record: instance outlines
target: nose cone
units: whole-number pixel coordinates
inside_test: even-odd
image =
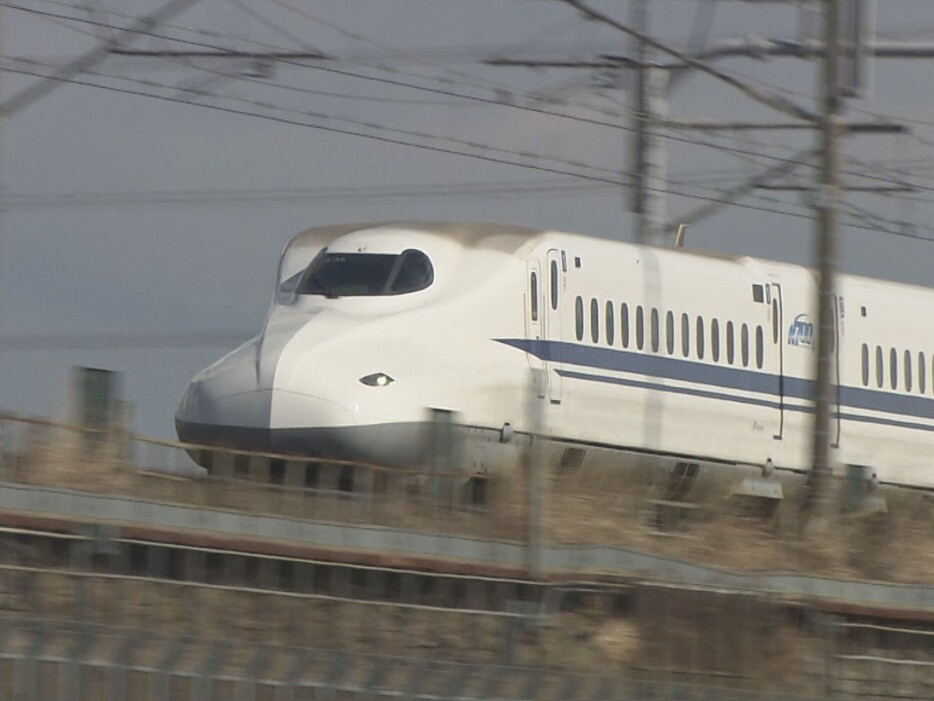
[[[175,415],[176,430],[180,440],[187,443],[234,448],[264,452],[280,452],[314,454],[340,453],[331,428],[355,424],[355,418],[352,411],[338,402],[313,394],[313,386],[305,392],[275,387],[276,369],[286,342],[272,344],[267,337],[263,342],[256,340],[246,344],[197,375],[185,391]]]
[[[257,371],[258,341],[254,340],[242,346],[197,375],[185,391],[175,415],[176,429],[180,440],[193,443],[222,444],[234,447],[245,447],[250,432],[268,429],[271,410],[272,388],[269,384],[264,385]]]

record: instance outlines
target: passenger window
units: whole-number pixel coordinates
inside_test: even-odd
[[[904,353],[904,369],[905,391],[911,392],[912,388],[912,360],[910,351],[906,350]]]
[[[557,310],[558,306],[558,287],[559,283],[558,266],[557,261],[552,260],[550,266],[550,294],[551,306],[553,310]]]
[[[897,389],[898,385],[898,370],[897,366],[898,360],[898,355],[896,349],[890,347],[890,381],[891,389]]]
[[[653,307],[651,311],[651,346],[652,352],[658,352],[660,344],[659,314],[658,309]]]
[[[733,365],[735,357],[734,338],[734,327],[732,321],[728,321],[726,328],[726,351],[728,364]]]
[[[620,328],[621,332],[621,339],[623,348],[629,348],[629,311],[628,304],[622,302],[621,307],[621,324]]]
[[[690,321],[687,314],[682,314],[681,319],[681,338],[682,354],[685,358],[689,356],[690,350]]]
[[[606,343],[610,346],[614,345],[615,335],[615,328],[614,307],[613,302],[607,300],[605,307],[605,312],[606,316],[605,323]]]
[[[719,325],[718,319],[714,318],[711,322],[711,335],[710,335],[712,359],[715,362],[719,362],[720,356],[720,348]]]
[[[575,303],[575,328],[577,340],[582,342],[584,333],[583,304],[582,296],[577,296]]]
[[[923,352],[919,352],[918,357],[918,376],[919,392],[923,394],[926,392],[926,372],[925,357]]]
[[[530,299],[531,319],[533,322],[538,321],[538,287],[537,274],[533,271],[530,276]]]
[[[643,308],[641,305],[636,307],[636,341],[637,347],[640,351],[644,349],[644,317]]]
[[[876,346],[876,382],[878,388],[882,388],[884,381],[884,358],[881,346]]]
[[[755,341],[756,345],[756,365],[758,369],[762,369],[764,362],[764,332],[762,326],[756,326],[756,337]]]
[[[591,336],[593,343],[599,343],[599,302],[594,298],[591,299]]]
[[[868,345],[864,343],[861,350],[861,376],[863,387],[868,386],[869,382],[869,350]]]
[[[705,329],[703,317],[698,316],[696,322],[696,341],[697,357],[702,360],[704,359],[705,347],[705,334],[704,336]]]
[[[748,326],[744,323],[741,327],[741,351],[742,365],[747,368],[749,361],[749,337]]]
[[[674,314],[669,310],[666,315],[666,341],[667,351],[670,356],[674,353],[675,340],[674,337],[675,333],[674,328]]]

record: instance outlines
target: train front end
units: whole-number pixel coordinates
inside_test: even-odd
[[[478,406],[475,393],[507,392],[507,383],[492,370],[502,364],[487,353],[506,353],[485,329],[473,328],[471,319],[503,317],[502,294],[496,295],[497,265],[502,270],[504,256],[471,251],[470,258],[488,274],[488,294],[459,288],[466,248],[462,240],[433,231],[386,226],[320,235],[295,238],[282,255],[276,293],[262,333],[196,375],[182,397],[175,419],[179,439],[188,444],[409,466],[424,464],[431,439],[426,424],[431,407],[461,412]],[[475,297],[489,300],[487,308],[477,312]]]

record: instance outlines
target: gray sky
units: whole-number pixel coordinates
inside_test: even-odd
[[[0,124],[0,171],[7,198],[0,243],[0,337],[106,334],[122,336],[257,331],[270,298],[278,253],[288,237],[302,228],[336,222],[402,218],[498,220],[631,239],[623,193],[598,182],[90,87],[66,85]],[[582,18],[560,2],[521,0],[323,0],[203,0],[155,32],[199,44],[245,49],[316,49],[346,59],[324,65],[343,74],[279,63],[268,77],[248,76],[243,65],[110,59],[79,80],[367,134],[615,180],[628,171],[625,130],[450,96],[444,92],[499,100],[626,126],[628,92],[602,87],[592,71],[495,69],[476,63],[484,55],[577,57],[629,48],[622,34]],[[59,414],[63,408],[69,368],[75,364],[122,370],[125,397],[135,404],[138,431],[172,437],[171,413],[189,377],[228,349],[219,347],[0,350],[0,408],[27,414]],[[849,102],[851,119],[871,119],[863,111],[911,121],[912,136],[858,136],[846,141],[846,172],[871,174],[878,181],[849,176],[863,186],[903,180],[933,188],[934,80],[929,61],[878,61],[869,98]],[[930,188],[903,197],[849,194],[846,200],[907,237],[847,226],[843,230],[841,265],[847,271],[929,285],[933,248],[933,232]],[[813,144],[813,134],[755,131],[720,135],[680,131],[668,143],[669,188],[701,199]],[[733,207],[697,223],[689,232],[688,245],[803,263],[810,260],[812,224],[801,194],[765,192],[742,203],[789,214]],[[57,66],[86,51],[107,28],[39,16],[5,6],[2,10],[3,55]],[[693,74],[671,95],[671,115],[680,118],[785,120],[710,78]],[[720,1],[709,40],[748,36],[794,37],[798,24],[793,6]],[[730,59],[718,68],[814,108],[815,64],[794,60]],[[879,34],[892,39],[934,42],[934,4],[927,0],[880,1]],[[697,2],[685,0],[652,1],[652,33],[674,46],[686,46]],[[119,27],[159,6],[156,0],[97,0],[94,21]],[[18,0],[30,9],[88,20],[74,0]],[[0,92],[6,98],[29,85],[33,78],[3,73]],[[59,195],[100,192],[110,198],[68,207]],[[704,202],[672,195],[667,201],[672,218]],[[164,39],[143,38],[136,49],[198,48]],[[195,203],[151,202],[158,192],[189,192]],[[594,2],[594,6],[626,21],[626,2]],[[211,192],[229,193],[231,202],[204,201]],[[532,102],[532,94],[560,98],[565,102]],[[803,168],[793,182],[804,183],[814,172]],[[288,190],[319,191],[305,200]],[[693,141],[731,147],[728,153]],[[238,74],[218,81],[217,71]],[[262,198],[271,189],[281,201]]]

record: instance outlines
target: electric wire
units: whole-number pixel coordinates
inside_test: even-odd
[[[182,104],[225,113],[262,119],[284,124],[354,136],[451,155],[459,155],[493,163],[515,166],[532,170],[573,177],[591,181],[610,184],[622,187],[628,185],[628,181],[607,177],[518,162],[496,157],[467,153],[443,147],[421,144],[383,136],[306,122],[293,119],[235,108],[208,104],[137,90],[115,87],[72,78],[61,81],[111,92],[151,98],[171,103]],[[691,193],[662,188],[652,188],[653,190],[691,199],[705,201],[720,201],[719,199],[701,196]],[[736,203],[731,206],[779,214],[793,214],[783,210]],[[9,68],[4,68],[6,72],[30,75],[37,77],[46,77],[41,74]]]
[[[109,350],[141,350],[174,348],[185,349],[204,347],[226,347],[241,343],[255,335],[257,331],[233,330],[231,331],[190,331],[170,333],[139,334],[91,333],[65,334],[33,334],[9,335],[0,337],[0,352],[9,353],[15,352]]]
[[[736,153],[745,153],[754,158],[760,158],[781,161],[785,159],[768,154],[757,153],[701,142],[699,140],[683,139],[683,141],[697,145],[718,148],[718,150]],[[361,134],[347,130],[340,130],[319,125],[313,125],[305,123],[299,123],[300,126],[305,126],[313,128],[321,128],[350,134],[372,138],[380,138],[373,135],[367,135]],[[268,115],[251,114],[248,116],[254,116],[268,118],[289,123],[294,123],[294,120],[286,120]],[[127,91],[135,94],[139,94],[160,99],[168,99],[164,96],[156,95],[149,93],[142,93],[138,91]],[[440,150],[444,152],[452,152],[456,155],[464,155],[476,157],[476,154],[466,154],[459,152],[432,147],[432,150]],[[202,105],[184,100],[176,100],[187,104],[191,104],[208,108],[216,108],[216,106],[208,105]],[[0,3],[7,6],[26,11],[33,11],[28,8],[24,8],[10,3]],[[426,147],[426,145],[420,144],[412,144],[408,142],[401,142],[402,145],[408,145],[419,148]],[[91,87],[96,87],[104,89],[114,89],[107,86],[102,86],[98,84],[87,84]],[[863,173],[855,173],[860,177],[867,177],[873,180],[873,176],[869,176]],[[496,162],[502,162],[502,159],[491,159],[487,157],[480,157],[484,160],[493,160]],[[471,144],[472,147],[489,148],[485,145]],[[894,182],[890,179],[876,177],[875,179],[890,182]],[[173,37],[162,37],[170,41],[180,41]],[[64,19],[87,22],[89,20],[77,20],[73,18],[64,17]],[[672,193],[687,197],[691,196],[687,193]],[[575,166],[590,167],[585,164],[580,164],[574,163]],[[261,104],[254,101],[247,101],[257,106]],[[613,182],[622,185],[622,182],[605,180],[605,182]],[[496,104],[504,104],[507,106],[514,106],[507,103],[496,102]],[[611,125],[617,128],[626,128],[622,125]],[[366,125],[372,127],[380,128],[382,125]],[[433,135],[422,135],[426,138],[434,138]],[[135,81],[145,85],[145,81]],[[38,77],[45,77],[38,74],[32,74]],[[524,156],[534,155],[536,154],[521,154]],[[507,163],[510,165],[520,165],[516,163]],[[558,116],[562,116],[562,113],[554,113]],[[324,115],[324,118],[332,118],[328,115]],[[223,108],[224,110],[231,111],[230,108]],[[550,169],[548,172],[559,172]],[[934,190],[934,188],[926,188],[924,189]],[[260,106],[271,107],[268,105],[262,105]],[[235,113],[243,112],[234,110]],[[696,198],[699,199],[710,199],[708,198]],[[580,174],[573,174],[579,177]],[[221,47],[211,47],[216,49]],[[899,185],[903,182],[899,180]],[[381,137],[380,140],[386,140]],[[389,140],[394,143],[396,141]]]
[[[490,105],[503,107],[550,116],[587,124],[631,132],[636,131],[634,127],[619,123],[551,110],[545,108],[518,104],[514,102],[457,92],[447,89],[427,87],[396,80],[366,75],[319,65],[312,65],[289,59],[276,57],[271,60],[278,63],[327,72],[349,77],[389,84],[394,86],[435,93]],[[661,137],[668,140],[781,162],[786,159],[780,157],[708,142],[695,138],[687,138],[661,133]],[[226,47],[180,39],[166,35],[139,31],[146,35],[220,52],[230,54],[231,50]],[[8,2],[0,2],[1,5],[27,12],[43,15],[53,14],[24,7]],[[75,21],[101,25],[102,23],[79,18],[71,18],[61,15],[53,15]],[[634,111],[628,111],[631,116],[639,118],[640,114]],[[513,97],[536,97],[515,93]],[[111,28],[120,29],[113,25],[104,25]]]
[[[371,76],[367,76],[347,71],[321,66],[311,66],[307,64],[277,57],[276,62],[320,70],[345,76],[390,83],[394,85],[433,92],[494,105],[512,108],[627,131],[634,131],[634,128],[626,125],[588,118],[526,105],[520,105],[510,102],[422,86]],[[787,160],[780,157],[763,154],[728,146],[713,144],[694,138],[685,138],[663,133],[659,135],[668,140],[702,146],[739,155],[745,155],[782,162]],[[119,27],[89,20],[69,17],[23,7],[9,2],[0,2],[0,4],[11,8],[44,16],[49,15],[100,26],[100,24],[117,30]],[[179,39],[162,34],[139,31],[150,36],[197,46],[221,52],[231,52],[225,47]],[[811,169],[817,167],[810,164]]]
[[[457,92],[447,87],[433,87],[407,82],[394,78],[379,77],[278,56],[269,58],[274,63],[333,74],[457,98],[484,104],[506,107],[612,128],[620,128],[617,123],[535,107],[497,99]],[[218,57],[236,56],[236,50],[229,47],[170,36],[152,31],[136,30],[134,33],[198,48],[217,52]],[[50,17],[112,29],[124,29],[118,26],[94,20],[53,13],[3,1],[0,6],[44,17]],[[506,88],[503,92],[509,92],[511,97],[546,103],[549,99],[530,93],[524,93]],[[581,108],[616,118],[621,116],[618,111],[602,110],[594,106],[581,104]],[[281,51],[284,47],[262,42],[262,48]],[[412,75],[418,79],[446,82],[419,75]],[[221,38],[231,38],[226,35],[214,32],[210,35]],[[162,26],[178,28],[178,25],[166,24]],[[197,34],[200,30],[186,29]],[[372,67],[381,70],[387,70],[378,66]],[[41,0],[57,4],[53,0]],[[332,60],[326,56],[321,60]],[[481,87],[485,90],[491,89],[486,86]]]
[[[386,199],[393,200],[416,200],[442,197],[475,198],[509,198],[518,195],[529,197],[618,193],[619,187],[615,184],[572,182],[556,180],[524,182],[512,181],[472,182],[445,185],[414,185],[326,188],[235,189],[223,190],[179,190],[116,192],[82,192],[37,194],[21,193],[6,193],[4,206],[9,211],[57,208],[66,209],[78,209],[108,207],[173,207],[221,204],[228,206],[255,206],[259,204],[283,204],[325,200],[329,201]]]
[[[141,91],[104,85],[76,79],[52,78],[66,82],[113,92],[151,98],[172,103],[183,104],[224,113],[257,118],[290,125],[367,138],[386,143],[390,143],[453,155],[459,155],[493,163],[508,165],[615,185],[622,187],[628,183],[622,180],[518,162],[500,158],[467,153],[443,147],[415,143],[373,134],[368,134],[345,129],[300,121],[293,119],[228,107],[207,104]],[[803,219],[811,219],[812,215],[789,211],[785,209],[747,204],[738,202],[730,202],[730,207],[783,215]],[[713,202],[723,202],[722,198],[704,196],[668,188],[652,188],[652,190],[694,200]],[[5,68],[6,72],[21,73],[38,77],[46,77],[42,74]],[[873,230],[872,227],[853,224],[852,228],[862,228]],[[919,236],[910,238],[934,240]],[[793,163],[791,159],[783,159]]]
[[[738,155],[746,155],[780,161],[780,157],[733,148],[729,146],[713,144],[696,139],[684,139],[665,134],[660,134],[663,138],[731,152]],[[215,32],[208,32],[174,25],[164,24],[174,28],[194,33],[226,38],[231,38],[246,41],[269,48],[282,49],[282,47],[266,43],[261,44],[253,40],[240,37],[232,37]],[[554,116],[576,118],[576,115],[568,115],[564,113],[537,109],[501,101],[493,100],[492,104],[523,109],[535,109],[540,112]],[[810,96],[806,93],[787,89],[753,78],[748,78],[749,81],[790,94]],[[734,134],[732,141],[756,145],[766,148],[774,148],[774,145],[755,140],[748,137],[739,137]],[[367,39],[361,35],[344,31],[348,36],[352,36],[363,41],[368,41],[373,44],[391,50],[381,44]],[[323,67],[313,66],[283,59],[277,59],[277,62],[289,63],[308,68],[324,69]],[[632,130],[625,125],[601,122],[597,121],[601,125],[626,130]],[[53,0],[42,0],[41,1],[55,5],[73,8],[71,5]],[[33,10],[7,2],[0,2],[1,4],[25,11]],[[193,43],[183,40],[150,33],[151,36],[156,36],[172,41],[180,41],[186,43]],[[68,20],[80,22],[90,22],[92,21],[79,18],[64,16],[58,16]],[[203,45],[216,50],[230,52],[230,48],[208,45]],[[98,22],[91,22],[97,25],[102,25],[111,29],[122,29],[116,26]],[[337,29],[337,25],[330,24],[314,16],[314,20]],[[535,99],[535,95],[517,93],[516,96],[520,96]],[[280,0],[270,0],[284,7],[289,6]],[[422,86],[410,86],[406,83],[405,86],[420,89],[433,90]],[[360,77],[365,79],[374,78],[371,76],[359,76],[353,73],[351,77]],[[300,11],[304,16],[313,17],[306,11]],[[879,116],[885,116],[880,114],[866,111],[867,113]],[[133,16],[114,14],[132,19]],[[458,96],[469,99],[476,96]],[[638,116],[638,114],[628,111],[633,116]],[[806,167],[817,168],[813,164]],[[925,123],[922,119],[918,123]],[[743,75],[738,73],[734,72],[735,75]],[[613,116],[619,116],[616,112]],[[40,12],[42,14],[51,14]],[[851,173],[843,173],[850,175]]]
[[[422,143],[390,136],[304,121],[294,118],[262,113],[239,108],[216,105],[155,93],[101,84],[73,78],[67,79],[11,67],[2,67],[5,72],[54,80],[113,92],[152,98],[162,101],[199,107],[220,112],[264,119],[275,122],[314,129],[430,151],[462,156],[478,160],[523,168],[560,175],[569,175],[585,179],[619,185],[626,184],[621,179],[608,177],[617,172],[578,162],[542,156],[498,147],[407,130],[402,130],[314,112],[277,107],[260,101],[228,97],[223,99],[247,104],[253,107],[277,110],[306,117],[336,121],[347,121],[363,128],[426,139],[432,139],[451,143],[481,151],[492,151],[519,157],[540,160],[551,160],[567,167],[582,169],[577,171],[570,171],[548,166],[522,162],[480,153],[474,153],[447,147]],[[217,97],[194,90],[174,87],[150,81],[133,80],[119,76],[111,76],[94,71],[86,71],[91,75],[136,83],[147,87],[175,90],[192,93],[201,97]],[[580,172],[584,169],[602,171],[605,175]]]
[[[692,67],[714,77],[727,84],[754,100],[786,114],[807,121],[817,121],[816,115],[779,95],[763,93],[727,72],[717,69],[705,62],[689,56],[649,36],[635,30],[607,15],[594,9],[580,0],[558,0],[592,19],[610,26],[647,45],[670,55],[686,63]]]

